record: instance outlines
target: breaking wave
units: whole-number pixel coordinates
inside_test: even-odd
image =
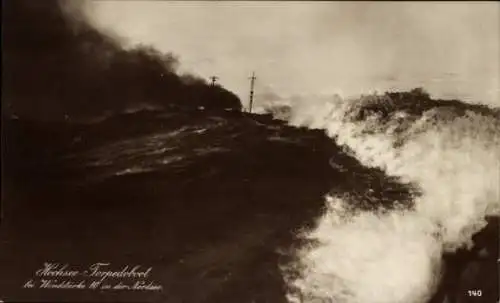
[[[288,296],[290,302],[398,303],[403,302],[416,303],[428,301],[438,284],[442,270],[442,254],[473,246],[472,236],[486,226],[486,217],[498,215],[500,206],[500,120],[496,109],[454,101],[432,100],[425,93],[415,90],[410,93],[389,93],[382,95],[363,96],[355,99],[332,98],[326,101],[322,99],[297,102],[292,106],[289,121],[293,125],[325,130],[328,135],[366,166],[382,168],[387,175],[418,186],[420,194],[413,196],[413,206],[384,212],[374,211],[349,211],[347,198],[341,195],[326,195],[327,209],[313,229],[299,236],[312,241],[295,253],[297,261],[282,268],[290,289]]]

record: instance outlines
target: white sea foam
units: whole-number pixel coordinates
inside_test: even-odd
[[[302,235],[318,243],[302,249],[298,254],[298,262],[284,269],[291,290],[289,296],[291,302],[319,302],[374,303],[426,302],[433,291],[440,272],[442,252],[452,252],[461,247],[472,245],[471,237],[486,225],[485,216],[499,215],[500,201],[500,123],[498,119],[469,111],[464,115],[454,114],[451,108],[431,109],[418,116],[402,111],[389,111],[389,119],[383,120],[381,114],[374,112],[361,121],[353,118],[357,112],[375,99],[384,99],[372,96],[353,100],[344,100],[338,97],[326,101],[322,99],[297,102],[292,107],[291,124],[323,129],[340,144],[346,146],[363,165],[383,168],[387,174],[418,185],[423,194],[415,199],[415,209],[394,211],[387,214],[364,212],[353,214],[347,213],[341,205],[348,203],[340,197],[330,197],[327,201],[329,208],[318,221],[316,228]],[[289,268],[298,267],[298,275],[289,275]]]

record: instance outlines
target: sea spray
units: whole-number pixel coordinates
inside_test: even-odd
[[[318,221],[316,227],[302,236],[315,242],[297,252],[297,264],[289,265],[299,271],[294,275],[284,270],[290,288],[289,301],[314,302],[319,299],[334,302],[358,303],[379,302],[426,302],[432,294],[440,272],[442,252],[452,252],[461,247],[471,247],[471,237],[486,225],[485,217],[499,214],[500,200],[500,121],[494,116],[471,110],[463,111],[453,107],[451,102],[445,106],[423,108],[417,97],[410,106],[405,108],[386,95],[344,100],[338,97],[326,101],[322,98],[293,103],[290,124],[322,129],[366,166],[382,168],[387,175],[398,177],[404,182],[410,182],[419,186],[421,195],[414,197],[415,208],[395,211],[381,215],[374,212],[345,213],[343,205],[348,202],[340,197],[327,198],[328,210]]]
[[[317,241],[317,243],[303,249],[298,254],[302,269],[301,278],[290,281],[291,288],[297,290],[299,295],[290,294],[290,301],[295,302],[362,302],[386,303],[397,302],[421,302],[429,297],[428,291],[436,285],[441,248],[433,239],[435,225],[429,220],[413,212],[397,212],[382,214],[364,212],[353,215],[345,214],[344,199],[329,197],[328,202],[328,211],[319,219],[317,228],[303,237]]]

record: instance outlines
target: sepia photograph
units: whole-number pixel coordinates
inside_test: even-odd
[[[45,0],[6,0],[2,2],[1,176],[0,239],[0,303],[114,302],[181,303],[500,303],[500,2],[289,1]]]

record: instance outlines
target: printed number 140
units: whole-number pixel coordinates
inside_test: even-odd
[[[482,295],[482,291],[480,290],[468,290],[468,296],[475,297],[481,297]]]

